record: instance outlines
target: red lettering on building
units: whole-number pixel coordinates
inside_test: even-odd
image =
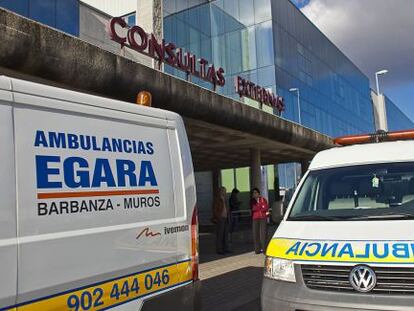
[[[251,82],[238,76],[235,79],[235,85],[236,91],[240,97],[247,97],[254,100],[277,109],[280,113],[285,110],[285,106],[284,102],[283,97],[278,96],[274,95],[271,91],[267,90],[260,86],[258,86]]]
[[[214,65],[208,63],[208,61],[202,58],[198,58],[193,54],[189,52],[184,52],[173,43],[157,40],[153,34],[147,34],[141,27],[137,26],[129,27],[123,18],[119,17],[114,17],[109,21],[107,29],[109,35],[112,40],[119,43],[122,47],[126,46],[138,52],[158,60],[158,64],[165,63],[189,74],[211,83],[215,86],[225,86],[224,69],[220,67],[216,70]],[[128,28],[126,36],[122,36],[116,31],[117,26],[121,28]]]

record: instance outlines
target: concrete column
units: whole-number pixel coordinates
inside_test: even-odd
[[[221,180],[220,182],[221,177],[220,174],[220,170],[218,169],[212,171],[212,181],[213,199],[218,192],[218,190],[221,185]]]
[[[388,131],[386,108],[385,98],[383,94],[377,94],[373,91],[371,91],[371,95],[373,106],[375,129],[377,131],[379,130]]]
[[[262,187],[261,160],[261,153],[259,149],[251,149],[250,152],[251,156],[250,167],[250,188],[258,188],[262,191]]]
[[[163,36],[163,15],[162,0],[137,0],[136,23],[141,27],[148,33],[153,33],[158,40],[162,40]],[[151,59],[152,67],[158,69],[158,64],[155,60]],[[163,70],[163,67],[160,69]]]

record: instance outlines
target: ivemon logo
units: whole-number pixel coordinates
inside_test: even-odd
[[[353,268],[350,273],[349,279],[352,286],[356,291],[364,293],[371,292],[369,291],[373,290],[376,285],[376,275],[374,271],[369,267],[364,265],[358,265]]]
[[[159,232],[153,232],[147,227],[145,228],[137,235],[136,239],[138,239],[142,236],[145,235],[145,237],[152,237],[159,236],[162,234]]]
[[[180,225],[178,226],[170,227],[166,227],[164,228],[164,232],[167,236],[167,234],[171,234],[175,233],[184,232],[189,230],[189,226],[187,225]]]

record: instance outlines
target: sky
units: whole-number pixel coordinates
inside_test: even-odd
[[[371,87],[375,89],[375,72],[384,69],[390,70],[387,74],[380,76],[380,89],[404,112],[414,121],[414,61],[414,42],[413,38],[414,26],[414,0],[292,0],[302,11],[331,41],[367,75],[371,82]]]

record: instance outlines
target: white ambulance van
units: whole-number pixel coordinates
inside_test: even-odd
[[[414,131],[386,133],[339,138],[336,142],[343,146],[320,152],[316,155],[293,197],[283,221],[267,247],[261,302],[263,310],[292,311],[346,311],[391,310],[410,311],[414,309]]]
[[[104,310],[112,308],[118,310],[196,310],[199,304],[198,247],[195,183],[190,149],[182,119],[175,113],[89,95],[2,76],[0,82],[0,310]]]

